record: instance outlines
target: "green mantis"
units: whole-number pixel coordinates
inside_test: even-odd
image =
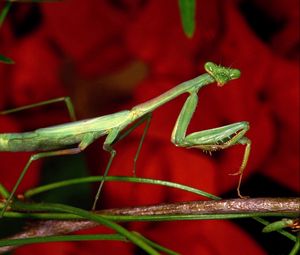
[[[39,129],[31,132],[17,133],[10,133],[0,134],[0,151],[29,151],[38,152],[31,156],[21,173],[1,212],[0,217],[4,214],[17,189],[23,178],[33,161],[47,157],[80,153],[101,136],[106,136],[103,146],[104,150],[110,153],[110,157],[103,175],[103,180],[100,184],[96,195],[92,209],[94,210],[106,177],[116,153],[113,147],[114,144],[125,136],[128,132],[122,133],[127,126],[133,124],[129,132],[141,123],[147,121],[146,127],[137,151],[136,158],[137,158],[144,138],[150,122],[151,114],[154,110],[173,99],[184,93],[188,93],[189,95],[178,117],[172,133],[171,140],[176,146],[201,149],[205,151],[213,151],[225,149],[236,144],[241,144],[246,146],[242,163],[239,170],[236,174],[240,175],[237,191],[241,198],[240,187],[243,172],[247,164],[250,152],[251,142],[245,135],[249,128],[248,122],[239,122],[221,127],[196,132],[186,135],[186,132],[198,102],[198,98],[197,93],[202,87],[215,82],[221,87],[229,81],[240,77],[240,70],[229,68],[217,65],[211,62],[207,62],[204,67],[207,73],[201,75],[191,80],[182,83],[155,98],[134,107],[130,110],[126,110],[103,116]],[[68,106],[69,110],[70,102]]]

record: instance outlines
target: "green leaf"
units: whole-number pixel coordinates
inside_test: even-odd
[[[291,226],[293,224],[293,220],[291,219],[281,219],[283,220],[272,222],[274,223],[271,223],[264,227],[262,231],[263,233],[267,233],[275,231]]]
[[[6,2],[6,3],[0,14],[0,27],[1,27],[4,21],[11,6],[11,3],[10,2]]]
[[[195,30],[195,18],[196,4],[195,0],[179,0],[179,4],[181,19],[182,24],[184,32],[185,33],[187,37],[192,38],[194,34]]]
[[[8,64],[14,64],[15,62],[11,59],[0,54],[0,62]]]

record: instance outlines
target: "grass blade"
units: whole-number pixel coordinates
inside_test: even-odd
[[[195,18],[196,4],[195,0],[179,0],[179,4],[181,20],[184,32],[185,33],[187,37],[192,38],[194,34],[195,30]]]
[[[0,62],[7,64],[14,64],[15,62],[11,59],[0,54]]]
[[[11,6],[11,2],[6,2],[6,3],[0,14],[0,27],[1,27],[4,21]]]

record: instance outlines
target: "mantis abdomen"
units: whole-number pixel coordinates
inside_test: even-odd
[[[52,150],[59,149],[66,146],[74,144],[79,143],[81,139],[81,135],[75,136],[71,135],[67,135],[58,137],[54,135],[52,136],[47,135],[47,136],[39,134],[35,131],[31,132],[17,133],[12,133],[0,134],[0,151],[8,151],[12,152],[25,151],[47,151]]]

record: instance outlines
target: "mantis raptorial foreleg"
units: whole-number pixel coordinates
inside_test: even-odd
[[[246,145],[243,158],[242,163],[239,170],[235,173],[231,174],[232,175],[239,175],[239,179],[238,183],[237,190],[239,197],[243,198],[243,197],[240,192],[240,188],[243,175],[244,170],[246,167],[249,157],[251,149],[251,140],[246,137],[242,137],[239,141],[240,144],[245,145]]]
[[[187,99],[180,113],[174,128],[173,131],[171,141],[177,146],[191,148],[196,148],[201,149],[204,151],[209,151],[209,152],[218,150],[225,149],[236,144],[242,144],[246,146],[242,163],[238,172],[237,172],[232,175],[240,175],[239,180],[237,188],[237,192],[240,197],[243,197],[240,192],[240,187],[242,179],[243,172],[247,164],[250,152],[251,146],[251,141],[243,135],[248,131],[249,127],[248,122],[240,122],[212,129],[204,130],[186,135],[187,129],[197,105],[198,101],[197,90],[190,92],[190,95]]]

